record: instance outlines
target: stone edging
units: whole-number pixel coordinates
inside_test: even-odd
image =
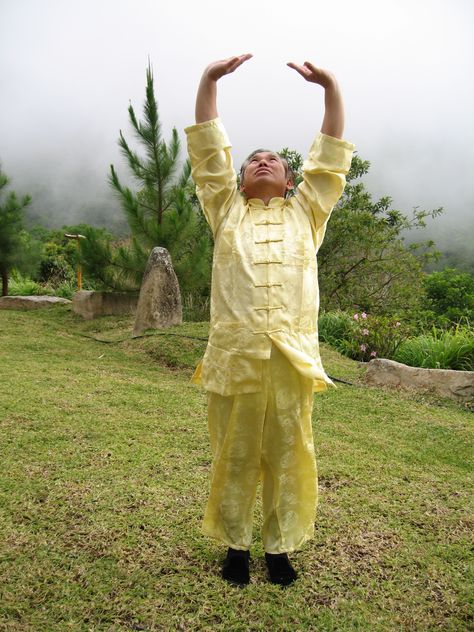
[[[427,369],[408,366],[388,359],[375,359],[368,363],[365,378],[367,384],[416,389],[420,391],[430,391],[464,404],[474,404],[474,371],[460,371],[441,369]]]

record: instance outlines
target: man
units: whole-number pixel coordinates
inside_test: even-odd
[[[207,350],[192,379],[207,389],[210,442],[214,457],[210,493],[203,523],[203,532],[229,546],[222,573],[225,580],[241,585],[249,582],[249,550],[251,542],[253,509],[258,481],[262,479],[263,519],[262,535],[270,581],[287,586],[297,578],[287,554],[300,547],[313,534],[317,497],[317,476],[311,422],[313,391],[323,391],[331,381],[324,372],[319,355],[317,325],[319,302],[316,253],[324,237],[328,217],[343,190],[354,146],[342,140],[344,113],[340,89],[333,75],[305,61],[304,65],[287,64],[307,80],[325,89],[325,112],[322,126],[303,168],[303,180],[294,196],[285,197],[293,186],[293,178],[284,159],[270,150],[255,150],[243,164],[239,192],[230,154],[230,144],[217,112],[217,82],[252,57],[248,54],[211,63],[203,73],[196,98],[196,124],[186,129],[197,195],[215,239],[211,300],[211,328]]]

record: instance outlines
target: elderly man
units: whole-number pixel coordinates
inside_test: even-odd
[[[247,54],[211,63],[205,70],[199,86],[196,103],[196,124],[186,129],[193,176],[198,197],[215,239],[211,299],[211,327],[208,347],[192,379],[208,390],[208,421],[213,460],[210,493],[203,523],[203,533],[222,541],[229,549],[221,572],[225,580],[240,585],[249,583],[249,549],[251,544],[253,511],[258,481],[262,479],[263,515],[263,540],[270,581],[286,586],[298,577],[287,556],[313,535],[317,496],[317,476],[311,421],[313,391],[323,391],[331,382],[323,370],[319,354],[317,324],[319,301],[316,254],[323,240],[329,215],[342,193],[354,146],[342,140],[344,115],[340,90],[334,75],[307,62],[303,65],[287,64],[306,80],[325,89],[325,112],[320,134],[316,137],[303,168],[303,179],[294,196],[287,196],[293,185],[293,176],[284,158],[266,148],[253,151],[242,166],[239,191],[230,153],[231,146],[216,109],[217,82],[252,57]]]

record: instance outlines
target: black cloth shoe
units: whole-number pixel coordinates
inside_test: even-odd
[[[249,571],[249,566],[250,554],[248,550],[237,550],[229,548],[222,567],[222,578],[235,585],[242,586],[248,584],[250,580]]]
[[[290,562],[286,553],[276,554],[271,554],[265,553],[265,557],[271,583],[287,586],[294,582],[297,578],[297,574]]]

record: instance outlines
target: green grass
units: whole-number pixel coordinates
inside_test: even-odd
[[[452,330],[440,330],[433,328],[431,332],[407,340],[402,343],[395,354],[394,359],[410,366],[426,368],[439,368],[469,371],[474,371],[474,329],[469,326],[459,326]]]
[[[472,414],[446,401],[363,386],[359,365],[323,346],[323,357],[328,373],[354,383],[315,397],[314,431],[320,479],[320,500],[315,539],[293,557],[300,576],[295,585],[285,590],[267,583],[259,535],[261,516],[257,507],[251,584],[242,591],[226,585],[218,575],[224,548],[200,535],[199,527],[206,497],[210,458],[207,436],[205,393],[189,383],[193,365],[204,351],[207,323],[195,323],[131,341],[131,320],[111,317],[85,323],[64,307],[46,311],[0,311],[0,434],[2,465],[0,472],[0,629],[9,631],[248,630],[424,630],[472,630],[470,551],[473,524],[471,500]]]

